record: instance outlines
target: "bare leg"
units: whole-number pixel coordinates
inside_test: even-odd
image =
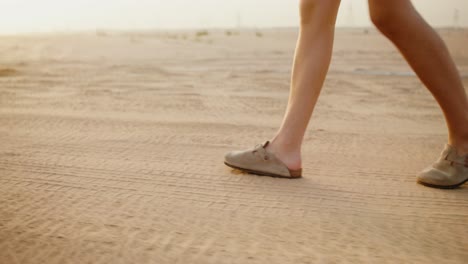
[[[394,43],[406,59],[421,80],[430,91],[438,102],[444,113],[449,132],[449,144],[457,148],[461,155],[468,153],[468,103],[465,91],[459,74],[455,65],[451,58],[448,50],[444,43],[437,33],[428,25],[414,8],[410,0],[369,0],[369,7],[372,20],[379,30]]]
[[[335,23],[340,0],[301,0],[300,6],[301,26],[294,59],[289,99],[286,113],[281,126],[275,137],[271,141],[271,143],[266,148],[271,151],[291,169],[297,169],[301,168],[301,146],[303,138],[326,76],[330,63],[333,45]]]

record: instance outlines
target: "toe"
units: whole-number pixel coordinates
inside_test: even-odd
[[[432,167],[426,169],[419,174],[417,178],[418,182],[420,182],[435,185],[446,185],[447,183],[447,176],[443,172]]]
[[[231,164],[235,164],[238,156],[239,155],[238,151],[229,151],[231,152],[227,152],[224,156],[224,161]]]

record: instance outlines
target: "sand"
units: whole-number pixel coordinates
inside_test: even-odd
[[[390,43],[373,30],[338,30],[333,60],[325,86],[305,138],[303,153],[304,178],[295,180],[253,176],[230,169],[223,164],[223,154],[230,150],[249,148],[271,138],[279,125],[287,102],[290,68],[297,33],[295,29],[273,29],[260,31],[240,31],[108,32],[13,36],[0,36],[0,263],[426,263],[468,263],[468,184],[456,190],[437,190],[415,184],[415,175],[437,158],[447,138],[443,117],[435,102]],[[468,87],[468,31],[441,31]]]

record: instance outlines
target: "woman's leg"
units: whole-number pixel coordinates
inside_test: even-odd
[[[300,15],[301,19],[300,30],[294,60],[291,81],[291,86],[288,104],[282,124],[278,132],[267,147],[268,150],[272,152],[287,165],[289,169],[297,169],[301,168],[301,146],[303,138],[328,70],[331,58],[333,44],[335,23],[338,9],[340,4],[340,0],[300,0]]]
[[[415,9],[409,0],[369,0],[369,6],[371,18],[373,22],[380,31],[394,43],[406,59],[418,76],[433,95],[441,107],[445,116],[449,132],[449,144],[455,147],[462,154],[468,153],[468,103],[464,87],[456,67],[450,56],[449,51],[440,37],[424,20]]]

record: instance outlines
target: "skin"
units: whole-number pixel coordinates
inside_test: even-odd
[[[463,155],[468,153],[468,102],[465,90],[458,71],[445,44],[438,34],[429,26],[414,8],[410,0],[369,0],[369,11],[373,23],[397,48],[439,104],[444,114],[449,133],[448,143],[456,148],[459,154]],[[300,12],[301,22],[294,60],[291,81],[291,86],[287,109],[282,123],[276,135],[271,139],[267,149],[272,152],[291,169],[297,169],[302,168],[301,159],[301,147],[304,135],[324,82],[331,59],[334,35],[334,28],[340,0],[300,0]]]

